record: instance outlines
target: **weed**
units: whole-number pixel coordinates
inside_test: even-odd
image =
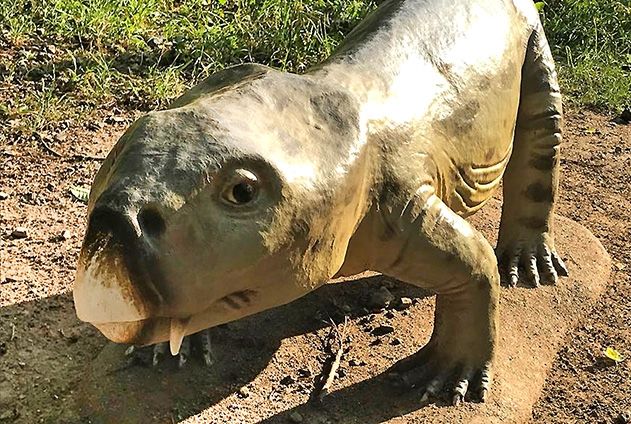
[[[258,62],[291,71],[300,72],[329,55],[340,41],[380,1],[340,0],[14,0],[0,3],[0,113],[11,121],[19,120],[21,129],[26,132],[38,131],[60,119],[88,114],[102,105],[144,110],[162,107],[181,92],[206,76],[226,66],[244,62]],[[579,105],[616,109],[628,104],[631,81],[629,70],[631,38],[630,7],[621,1],[573,0],[550,0],[543,3],[541,11],[554,54],[558,61],[562,85],[570,100]]]

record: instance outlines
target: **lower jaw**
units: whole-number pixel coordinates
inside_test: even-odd
[[[170,318],[149,318],[144,320],[123,322],[101,323],[93,323],[94,326],[106,337],[113,342],[138,345],[146,345],[168,340],[169,336]]]

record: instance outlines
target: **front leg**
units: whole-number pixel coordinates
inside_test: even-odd
[[[513,152],[504,179],[504,201],[497,250],[502,279],[508,286],[515,286],[521,277],[520,270],[525,272],[524,278],[534,287],[538,287],[541,281],[555,285],[559,275],[568,276],[567,269],[555,250],[552,229],[553,208],[558,184],[559,168],[559,150],[562,137],[561,129],[563,116],[560,93],[551,53],[541,27],[531,34],[522,73],[521,97],[515,132]]]
[[[434,330],[430,340],[419,352],[395,365],[391,370],[396,381],[409,388],[423,388],[423,399],[437,395],[448,381],[455,377],[456,383],[451,393],[453,404],[459,404],[469,392],[484,400],[490,385],[490,368],[496,345],[496,326],[499,285],[499,276],[494,251],[484,236],[450,209],[428,189],[419,191],[403,208],[384,215],[392,255],[381,271],[396,278],[437,292]]]

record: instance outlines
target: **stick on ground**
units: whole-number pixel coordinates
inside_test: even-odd
[[[340,332],[338,326],[333,322],[331,322],[335,333],[336,339],[338,343],[338,348],[335,354],[334,360],[332,362],[324,384],[316,396],[319,401],[322,401],[330,392],[331,385],[333,383],[340,365],[341,359],[344,352],[344,347],[343,343],[346,327],[349,319],[345,316],[342,332]]]

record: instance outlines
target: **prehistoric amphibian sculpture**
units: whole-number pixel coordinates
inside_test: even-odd
[[[171,351],[177,354],[184,336],[292,301],[326,283],[331,277],[374,270],[436,292],[435,331],[426,347],[394,367],[401,382],[433,395],[455,375],[454,404],[463,400],[467,391],[484,399],[490,380],[490,367],[495,345],[500,272],[508,284],[515,285],[521,276],[535,286],[542,280],[553,283],[566,271],[553,246],[551,219],[557,184],[562,114],[559,90],[550,51],[531,0],[388,0],[354,30],[334,55],[302,76],[255,65],[240,65],[214,74],[176,100],[168,110],[149,113],[133,124],[112,150],[95,179],[90,196],[88,226],[78,266],[74,296],[78,317],[93,324],[112,341],[142,345],[170,341]],[[463,219],[484,206],[504,177],[504,204],[497,251]]]

